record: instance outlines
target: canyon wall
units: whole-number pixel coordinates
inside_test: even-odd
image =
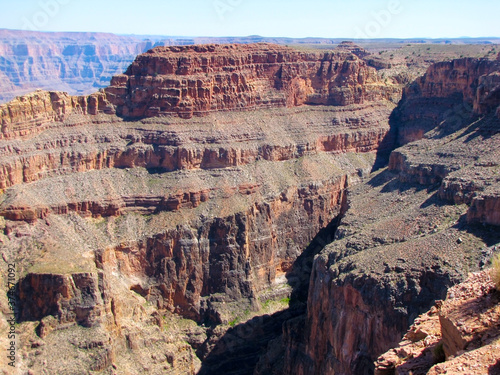
[[[426,74],[405,91],[403,99],[395,110],[399,144],[404,145],[391,153],[388,169],[373,174],[370,180],[349,189],[348,210],[336,232],[335,240],[326,246],[315,259],[311,275],[306,314],[283,328],[282,341],[285,361],[272,369],[295,374],[373,374],[375,358],[396,344],[416,317],[430,308],[434,300],[444,298],[447,288],[466,278],[469,271],[485,263],[483,255],[488,244],[499,243],[498,230],[488,225],[498,225],[498,151],[500,127],[496,112],[498,107],[496,77],[500,66],[497,61],[461,59],[432,65]]]
[[[195,373],[229,328],[231,322],[243,314],[257,314],[274,299],[288,298],[293,288],[287,281],[295,261],[317,234],[346,212],[346,189],[372,170],[377,155],[391,150],[395,137],[387,120],[394,105],[387,97],[398,89],[380,82],[374,69],[365,65],[363,50],[347,42],[332,53],[307,53],[273,45],[176,47],[158,47],[138,57],[125,74],[114,77],[112,86],[88,96],[71,96],[65,93],[38,91],[1,106],[2,136],[0,143],[2,241],[6,250],[5,257],[17,263],[20,275],[18,320],[21,326],[25,369],[47,367],[56,374],[63,368],[78,372],[85,366],[94,370]],[[73,353],[59,362],[47,361],[55,355],[56,339],[62,352]],[[249,363],[259,358],[255,351]],[[270,335],[260,344],[267,345]]]
[[[66,91],[76,94],[89,94],[100,88],[106,87],[113,75],[124,72],[136,55],[143,52],[152,47],[154,42],[137,38],[104,33],[51,33],[11,30],[2,29],[0,33],[0,75],[2,79],[0,83],[0,104],[16,97],[38,89]]]
[[[137,57],[124,74],[113,77],[109,87],[93,95],[75,97],[62,93],[38,93],[19,98],[0,107],[0,119],[3,139],[21,136],[46,129],[51,122],[68,120],[71,115],[96,115],[100,113],[135,119],[176,114],[184,118],[216,112],[300,106],[306,104],[343,106],[368,103],[397,98],[398,88],[381,82],[375,70],[357,55],[364,57],[367,52],[347,42],[342,44],[333,53],[299,52],[290,48],[267,44],[255,45],[211,45],[183,47],[157,47]],[[86,119],[89,123],[95,120]]]
[[[499,86],[498,81],[499,60],[468,58],[463,58],[454,60],[441,62],[431,65],[423,76],[403,90],[403,100],[396,113],[396,119],[399,123],[398,131],[399,143],[401,145],[421,139],[425,133],[445,121],[448,128],[452,131],[465,125],[465,116],[471,112],[477,115],[484,115],[496,111],[498,107]],[[458,110],[457,106],[464,106],[464,110]]]
[[[372,374],[376,357],[397,343],[411,322],[482,261],[480,247],[500,240],[490,225],[497,225],[498,143],[497,62],[465,59],[438,64],[409,88],[396,110],[393,101],[400,87],[381,81],[375,69],[365,63],[366,51],[346,42],[331,53],[306,52],[268,44],[154,48],[136,58],[125,73],[114,77],[110,86],[88,97],[39,91],[1,106],[2,136],[0,140],[0,237],[5,262],[16,262],[19,271],[17,316],[22,337],[23,370],[114,371],[121,373],[205,373]],[[375,169],[395,145],[410,142],[391,153],[389,168]],[[422,114],[415,109],[427,102]],[[279,310],[265,310],[275,303]]]

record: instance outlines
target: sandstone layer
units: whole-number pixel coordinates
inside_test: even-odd
[[[379,156],[390,151],[395,140],[387,119],[394,105],[385,94],[398,89],[379,82],[377,74],[357,54],[363,55],[363,50],[348,43],[338,51],[327,54],[309,54],[271,45],[157,48],[137,58],[125,74],[114,78],[112,86],[89,96],[74,97],[63,93],[38,91],[2,106],[1,183],[2,246],[4,258],[16,263],[19,275],[18,293],[23,371],[79,372],[85,369],[110,373],[164,372],[195,373],[222,347],[217,344],[238,345],[238,339],[227,339],[229,324],[246,310],[253,315],[291,294],[293,288],[287,284],[287,276],[302,251],[317,235],[345,212],[346,189],[370,171]],[[162,112],[150,112],[156,91],[174,90],[182,100],[157,99]],[[61,361],[54,362],[55,341],[60,341]],[[266,335],[259,345],[265,347],[273,335]],[[201,81],[199,89],[191,90],[192,83]],[[247,363],[258,360],[257,354],[251,354]],[[181,100],[193,102],[187,108]]]
[[[348,42],[329,53],[311,53],[265,44],[234,46],[157,47],[138,57],[125,74],[114,77],[111,86],[91,96],[75,97],[55,92],[37,92],[2,106],[2,138],[0,142],[0,203],[2,259],[17,266],[18,323],[20,335],[20,371],[129,373],[324,374],[371,374],[378,356],[397,344],[415,318],[445,296],[448,289],[486,261],[481,249],[500,241],[497,230],[496,169],[498,134],[495,63],[467,60],[434,67],[413,86],[428,88],[407,95],[395,110],[393,102],[400,96],[397,80],[384,80],[366,61],[366,52]],[[444,117],[462,120],[433,125],[409,118],[418,100],[438,103],[430,111],[452,110]],[[391,152],[390,165],[377,171],[396,144],[407,143],[405,128],[422,139]],[[478,78],[464,83],[452,72],[465,70]],[[2,297],[0,306],[5,314],[8,302]],[[9,326],[2,318],[0,334]],[[431,80],[433,71],[446,71]]]

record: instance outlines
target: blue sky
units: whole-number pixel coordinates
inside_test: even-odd
[[[285,0],[146,0],[139,1],[125,0],[0,0],[0,28],[21,29],[45,31],[98,31],[125,34],[148,34],[180,36],[244,36],[248,35],[306,37],[355,38],[383,38],[387,37],[406,38],[422,37],[435,38],[500,36],[500,0],[477,0],[473,1],[453,0],[311,0],[307,1]]]

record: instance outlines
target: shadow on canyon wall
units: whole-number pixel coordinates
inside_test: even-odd
[[[341,219],[345,212],[347,203],[345,194],[343,195],[341,213],[319,232],[294,263],[291,269],[286,275],[288,282],[292,287],[292,291],[288,309],[269,315],[257,316],[228,330],[219,340],[207,357],[202,360],[202,366],[199,375],[218,374],[229,374],[236,375],[253,374],[260,357],[266,353],[271,342],[282,335],[284,323],[305,314],[307,303],[309,283],[314,258],[323,248],[334,240],[334,236]],[[198,354],[203,358],[203,353]],[[277,342],[276,346],[282,344]]]

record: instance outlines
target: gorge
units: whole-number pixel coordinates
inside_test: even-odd
[[[0,105],[0,238],[3,263],[17,265],[19,368],[23,373],[49,373],[156,374],[374,374],[376,358],[397,345],[414,319],[445,297],[448,289],[485,264],[500,239],[500,179],[498,172],[500,132],[500,57],[462,58],[431,64],[424,75],[411,81],[389,63],[374,63],[374,56],[349,41],[330,51],[305,50],[263,43],[156,47],[139,55],[123,73],[113,76],[110,85],[90,95],[73,96],[63,92],[39,90]],[[7,330],[7,299],[2,292],[0,332]]]

